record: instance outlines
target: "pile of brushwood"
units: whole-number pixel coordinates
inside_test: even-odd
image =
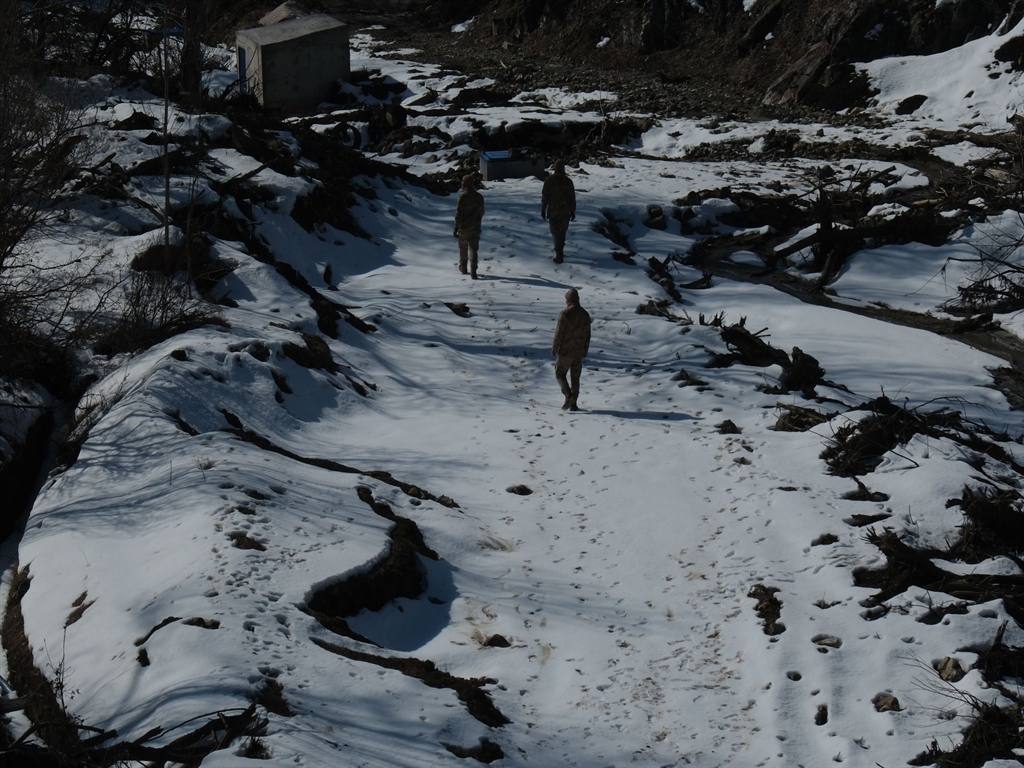
[[[964,487],[959,496],[947,500],[946,507],[959,509],[963,516],[958,537],[943,548],[918,546],[914,531],[895,529],[884,523],[893,515],[890,509],[876,514],[854,514],[844,520],[847,525],[866,528],[864,538],[885,556],[884,567],[855,569],[854,584],[874,590],[862,603],[864,620],[873,621],[893,611],[910,613],[916,600],[898,599],[910,592],[945,596],[921,607],[917,620],[925,624],[939,624],[947,614],[965,614],[974,606],[1000,600],[1011,619],[1024,629],[1024,574],[964,573],[953,564],[976,564],[1001,558],[1011,561],[1024,573],[1024,497],[1020,490],[1024,467],[1009,447],[1024,440],[965,419],[955,400],[930,407],[909,408],[882,396],[846,409],[847,422],[835,430],[821,456],[832,475],[851,479],[857,486],[843,497],[850,500],[884,503],[889,496],[870,489],[865,481],[890,456],[913,462],[913,455],[903,448],[917,438],[956,444],[974,471],[975,483]],[[910,762],[914,765],[979,766],[992,759],[1017,759],[1013,750],[1024,749],[1024,648],[1006,645],[1004,623],[986,648],[964,647],[979,656],[975,665],[988,685],[1005,696],[1005,706],[985,702],[956,688],[956,659],[937,660],[928,678],[935,689],[974,708],[975,718],[957,747],[942,750],[937,743]],[[791,356],[767,343],[763,331],[750,332],[743,321],[729,325],[721,314],[698,322],[719,329],[728,352],[709,351],[708,367],[738,364],[760,367],[779,366],[783,369],[780,386],[762,388],[774,392],[801,391],[809,405],[779,404],[780,415],[775,430],[808,431],[833,420],[839,413],[820,406],[839,402],[816,394],[816,385],[839,386],[826,380],[815,359],[795,348]],[[784,631],[771,621],[774,597],[769,587],[751,591],[767,631]],[[807,375],[798,386],[786,387],[786,376],[797,365]],[[707,385],[682,371],[673,378],[683,386]],[[667,309],[654,306],[637,310],[668,317]],[[828,533],[813,544],[825,546],[840,540]]]
[[[865,620],[875,620],[892,611],[910,612],[913,601],[894,600],[911,590],[944,595],[950,599],[923,606],[916,620],[926,624],[939,623],[946,615],[967,613],[970,606],[999,600],[1017,625],[1024,627],[1024,575],[965,574],[942,563],[980,563],[996,558],[1007,558],[1024,571],[1024,497],[1018,489],[1024,468],[1005,447],[1011,438],[982,424],[968,422],[956,409],[941,407],[930,410],[901,407],[884,396],[856,407],[862,417],[836,431],[822,456],[833,474],[854,479],[862,490],[866,488],[859,477],[869,475],[889,452],[896,454],[916,436],[955,443],[963,449],[976,473],[977,486],[964,486],[960,496],[948,500],[945,506],[959,508],[963,515],[959,537],[944,548],[915,546],[913,532],[896,530],[888,526],[867,528],[865,538],[886,557],[883,568],[855,570],[854,583],[877,591],[863,602]],[[979,655],[975,665],[988,685],[1001,693],[1008,703],[1004,707],[983,701],[952,686],[955,679],[941,661],[936,663],[931,685],[955,700],[972,706],[976,716],[959,745],[945,750],[936,743],[912,761],[911,765],[980,766],[992,759],[1018,760],[1014,751],[1024,747],[1024,695],[1020,692],[1024,673],[1024,648],[1009,646],[1004,642],[1005,624],[1000,627],[988,648],[964,648]],[[887,515],[854,517],[846,522],[854,526],[886,519]],[[812,427],[817,419],[802,422]]]

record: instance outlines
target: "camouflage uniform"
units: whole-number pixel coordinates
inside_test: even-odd
[[[570,289],[565,295],[567,307],[560,313],[557,323],[552,348],[552,354],[557,356],[555,367],[555,375],[565,399],[562,409],[578,410],[577,403],[579,392],[582,363],[589,350],[591,335],[591,317],[580,305],[577,289]],[[571,382],[566,378],[567,371],[570,375]]]
[[[542,218],[547,219],[554,244],[555,260],[558,264],[563,261],[565,239],[570,220],[575,220],[576,202],[574,185],[571,179],[565,174],[563,161],[556,161],[552,173],[545,181],[542,189],[541,212]]]
[[[462,190],[458,197],[455,214],[454,236],[458,238],[459,248],[459,269],[462,274],[467,274],[467,261],[469,262],[472,278],[477,278],[478,255],[479,243],[485,206],[483,197],[474,187],[475,181],[472,176],[465,176],[462,183]]]

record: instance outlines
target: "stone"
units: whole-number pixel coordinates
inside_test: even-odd
[[[897,698],[890,694],[880,694],[874,698],[874,705],[877,712],[886,712],[893,711],[895,712],[902,711],[900,704]]]
[[[958,660],[952,657],[946,656],[937,664],[937,671],[941,679],[948,682],[958,682],[966,676],[967,672]]]

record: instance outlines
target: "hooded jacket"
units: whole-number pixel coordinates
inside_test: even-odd
[[[485,211],[484,197],[476,190],[471,188],[461,190],[457,200],[455,216],[455,232],[459,237],[466,238],[479,237],[482,227],[482,221]]]
[[[542,190],[541,210],[542,215],[553,221],[563,221],[567,222],[575,215],[576,205],[576,199],[573,181],[563,172],[554,173],[548,176],[543,185]]]
[[[552,349],[553,354],[574,359],[581,359],[585,357],[589,350],[591,335],[591,318],[588,312],[580,306],[578,294],[573,290],[567,293],[568,306],[560,314],[557,322]]]

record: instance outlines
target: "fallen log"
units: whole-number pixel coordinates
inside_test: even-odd
[[[20,711],[24,709],[26,701],[26,697],[18,697],[14,698],[0,698],[0,713],[4,713],[4,714],[16,711]]]
[[[648,258],[648,275],[653,281],[657,283],[676,301],[682,302],[682,297],[675,285],[674,279],[668,269],[668,265],[671,260],[671,256],[667,256],[664,261],[660,261],[654,257]]]
[[[768,259],[773,265],[793,254],[808,247],[822,244],[833,248],[840,246],[846,249],[855,249],[867,241],[874,241],[875,247],[884,244],[904,244],[910,242],[920,242],[931,245],[940,245],[946,242],[955,225],[938,219],[925,210],[913,209],[911,213],[892,219],[867,225],[844,228],[831,228],[826,231],[820,228],[813,233],[789,245],[768,253]]]
[[[850,193],[856,193],[864,190],[880,179],[896,170],[896,166],[889,166],[889,167],[880,171],[871,174],[862,180],[858,182],[858,184],[848,191]]]
[[[921,132],[935,143],[945,145],[962,142],[969,142],[979,147],[992,148],[1013,152],[1019,143],[1019,136],[1016,131],[986,135],[963,130],[952,131],[930,128],[925,128]]]
[[[868,599],[868,603],[878,605],[913,587],[944,593],[958,599],[979,603],[1002,599],[1011,615],[1024,603],[1024,575],[956,574],[945,570],[935,563],[935,559],[945,557],[941,551],[930,549],[916,549],[903,542],[897,533],[887,526],[881,534],[871,528],[865,537],[868,542],[876,546],[886,559],[886,567],[880,571],[855,571],[855,583],[862,586],[878,586],[880,591]]]
[[[774,364],[787,368],[791,365],[789,357],[784,351],[774,348],[757,335],[744,328],[741,324],[721,328],[721,339],[733,350],[743,364],[758,367],[767,367]]]

